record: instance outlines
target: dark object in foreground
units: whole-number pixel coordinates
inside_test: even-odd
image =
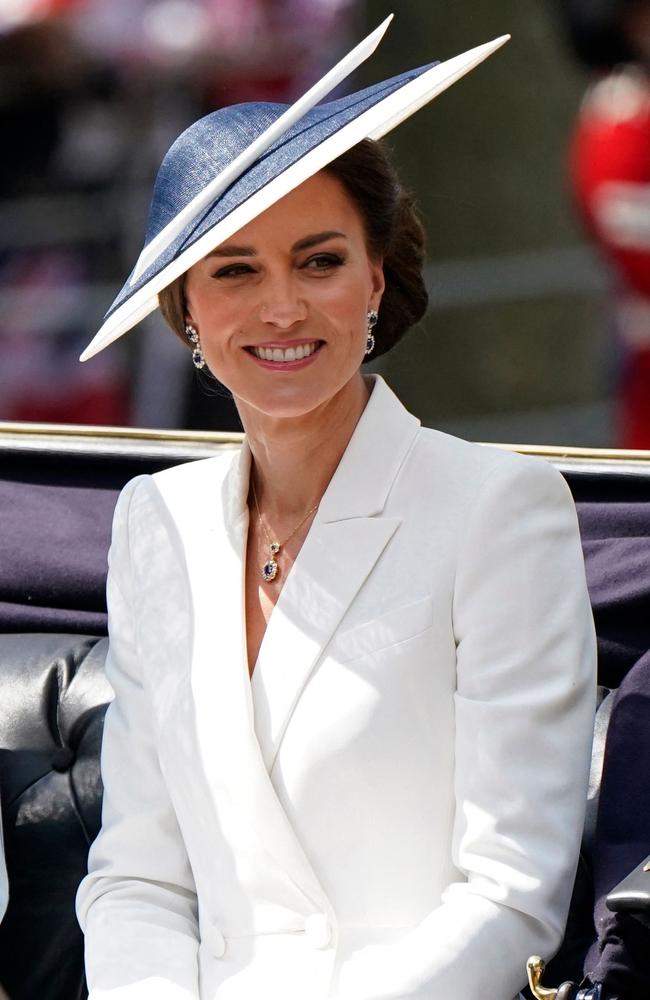
[[[608,894],[606,902],[609,909],[617,913],[627,913],[633,916],[643,924],[646,928],[650,929],[650,855],[639,866]]]

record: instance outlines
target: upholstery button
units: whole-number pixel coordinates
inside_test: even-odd
[[[313,948],[320,949],[327,948],[330,943],[332,934],[330,922],[325,914],[321,913],[315,913],[307,917],[305,923],[305,933],[307,941]]]
[[[74,753],[70,747],[63,746],[58,748],[53,752],[51,760],[51,765],[54,770],[61,773],[68,771],[74,762],[75,758]]]
[[[221,958],[225,954],[226,948],[226,942],[224,937],[216,924],[212,924],[205,928],[202,934],[202,938],[204,942],[216,958]]]

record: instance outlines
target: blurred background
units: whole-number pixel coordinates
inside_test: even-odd
[[[423,422],[480,441],[650,448],[650,104],[645,73],[650,57],[650,0],[410,0],[400,6],[385,0],[0,0],[0,419],[229,430],[238,427],[227,393],[193,370],[189,354],[155,314],[127,337],[83,366],[76,362],[141,250],[152,180],[164,152],[183,127],[218,106],[252,98],[291,101],[394,8],[396,17],[379,50],[348,85],[352,90],[435,58],[445,58],[509,31],[511,44],[388,137],[403,177],[416,192],[428,227],[430,310],[423,323],[376,367]]]

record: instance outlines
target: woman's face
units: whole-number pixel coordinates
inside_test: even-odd
[[[371,260],[366,247],[363,225],[358,210],[338,180],[323,171],[310,178],[188,270],[185,284],[186,320],[197,328],[206,362],[215,376],[230,389],[240,409],[248,406],[274,417],[300,416],[334,399],[359,378],[366,345],[368,310],[378,309],[384,283],[381,261]]]

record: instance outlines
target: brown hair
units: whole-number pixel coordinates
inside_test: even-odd
[[[382,258],[386,285],[379,309],[379,319],[374,330],[376,345],[371,357],[375,358],[389,350],[425,313],[429,301],[422,274],[425,252],[425,235],[423,226],[412,196],[402,186],[386,146],[378,141],[364,140],[323,168],[341,183],[359,211],[364,224],[368,251],[372,257]]]
[[[368,251],[373,258],[382,258],[386,285],[379,309],[379,318],[374,330],[376,345],[369,359],[377,357],[389,350],[426,311],[428,299],[422,272],[425,250],[425,236],[423,226],[411,195],[402,187],[385,145],[377,141],[364,140],[323,168],[340,182],[356,206],[363,221]],[[163,316],[175,334],[189,347],[185,331],[184,274],[158,294],[159,305]]]

